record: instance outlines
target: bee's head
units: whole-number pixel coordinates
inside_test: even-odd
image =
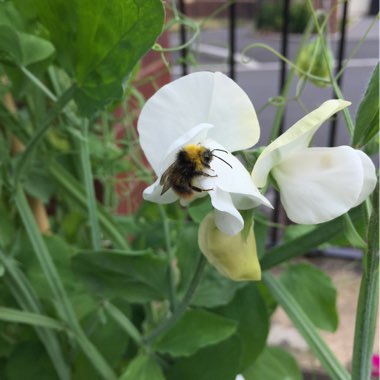
[[[212,151],[209,149],[205,149],[202,153],[202,159],[203,163],[209,165],[213,157]]]

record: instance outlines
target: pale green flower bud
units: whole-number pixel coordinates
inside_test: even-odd
[[[224,276],[235,281],[242,281],[247,280],[256,281],[261,279],[261,270],[257,255],[255,236],[251,228],[246,239],[241,232],[233,236],[228,235],[222,232],[216,227],[213,212],[206,216],[200,225],[198,236],[198,242],[200,249],[210,263]]]

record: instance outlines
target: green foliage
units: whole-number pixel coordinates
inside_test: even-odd
[[[203,347],[209,346],[224,340],[233,334],[236,330],[236,324],[234,321],[203,310],[190,310],[173,326],[171,330],[164,334],[157,340],[156,347],[157,351],[163,353],[167,353],[175,357],[190,356]]]
[[[255,284],[251,284],[239,290],[233,300],[226,306],[219,309],[221,314],[238,322],[236,334],[239,337],[241,345],[241,350],[239,367],[239,371],[244,371],[249,365],[253,363],[260,354],[264,347],[269,331],[269,321],[266,306],[262,296]]]
[[[379,109],[380,105],[379,92],[379,65],[378,63],[373,72],[362,100],[357,111],[355,122],[355,128],[352,142],[354,146],[361,147],[370,142],[379,132]]]
[[[234,378],[238,372],[239,360],[240,362],[241,345],[238,337],[232,335],[232,337],[218,344],[201,349],[194,355],[190,357],[177,360],[174,365],[170,368],[166,374],[166,378],[169,380],[175,380],[179,379],[184,380],[194,380],[192,379],[205,380],[215,379],[222,380],[230,380]]]
[[[284,309],[333,379],[347,379],[347,374],[319,336],[316,328],[334,331],[337,325],[336,292],[331,280],[319,269],[305,264],[285,265],[279,280],[265,272],[262,283],[233,282],[221,276],[200,254],[198,244],[198,225],[213,208],[208,196],[193,202],[186,210],[178,204],[158,206],[145,201],[135,212],[135,197],[142,183],[151,183],[153,177],[140,150],[134,124],[145,100],[140,85],[161,86],[154,76],[141,77],[142,58],[154,44],[164,26],[164,9],[162,0],[7,0],[0,3],[0,211],[0,378],[6,380],[36,379],[63,380],[101,379],[114,380],[232,380],[241,372],[247,379],[301,379],[300,371],[293,358],[281,349],[266,346],[271,314],[277,306]],[[371,221],[369,238],[367,208],[362,204],[344,217],[316,226],[283,226],[285,239],[280,245],[267,249],[270,218],[258,210],[242,212],[247,230],[254,229],[263,272],[311,250],[331,245],[353,245],[353,232],[369,244],[366,260],[361,311],[365,310],[365,299],[372,301],[368,315],[361,313],[359,320],[365,338],[357,334],[355,373],[365,373],[362,362],[368,361],[370,332],[374,319],[378,265],[374,259],[378,251],[375,240],[378,221]],[[378,65],[357,113],[353,142],[355,146],[376,153],[378,106]],[[315,76],[327,79],[323,55],[330,54],[325,45],[313,43],[306,47],[298,65]],[[291,7],[290,31],[302,31],[310,15],[302,2]],[[260,25],[280,27],[278,4],[263,2]],[[181,22],[198,33],[201,23],[177,16],[175,10],[163,30]],[[41,212],[47,212],[50,230],[45,235],[40,232],[41,215],[30,206],[37,202]],[[242,153],[250,169],[258,154],[257,150]],[[129,215],[119,215],[121,196],[126,201]],[[289,95],[284,93],[276,106],[285,106]],[[349,235],[346,228],[348,217],[352,223]],[[317,55],[312,66],[309,59],[311,55]],[[16,141],[26,147],[16,149]],[[176,2],[165,2],[167,8]]]
[[[54,47],[50,42],[38,37],[28,34],[16,31],[11,27],[7,25],[0,25],[0,62],[10,63],[19,66],[27,66],[44,60],[51,56],[55,51]]]
[[[122,297],[132,302],[144,302],[152,300],[161,300],[165,298],[166,290],[165,274],[166,272],[166,260],[155,255],[149,251],[138,252],[138,251],[107,251],[103,252],[92,252],[80,253],[74,256],[72,260],[72,265],[74,272],[83,283],[96,295],[106,297]]]
[[[267,30],[280,31],[282,30],[283,21],[282,17],[283,13],[282,6],[275,1],[266,1],[262,2],[257,13],[258,15],[256,22],[259,29]],[[288,22],[289,31],[292,33],[301,33],[304,31],[308,21],[310,17],[310,13],[307,6],[304,2],[296,2],[292,4],[291,3],[289,19]]]
[[[146,51],[151,48],[157,36],[161,32],[164,14],[163,7],[159,0],[141,0],[137,1],[127,0],[98,0],[92,1],[58,0],[47,4],[45,0],[29,0],[35,6],[37,14],[43,24],[47,28],[50,37],[56,48],[58,61],[77,82],[78,87],[75,95],[75,99],[82,114],[89,116],[114,99],[120,99],[123,93],[123,83],[137,62]]]
[[[302,380],[302,375],[297,363],[293,357],[283,349],[275,347],[266,347],[262,352],[257,361],[243,373],[245,380],[254,380],[258,379],[275,380]]]
[[[121,377],[120,380],[149,380],[153,379],[158,380],[165,380],[165,377],[164,377],[160,367],[155,358],[148,355],[140,355],[133,359]]]
[[[6,378],[10,380],[20,380],[30,378],[30,379],[53,380],[58,379],[43,347],[36,342],[25,342],[18,345],[9,358],[5,370]]]
[[[327,331],[334,332],[338,325],[338,318],[336,306],[337,296],[335,287],[330,278],[322,271],[317,268],[307,264],[299,264],[288,267],[281,276],[281,281],[286,288],[293,296],[316,327],[323,329]]]
[[[322,41],[318,38],[304,46],[299,53],[298,58],[296,63],[297,67],[304,71],[313,75],[324,79],[328,81],[330,77],[329,78],[329,74],[332,68],[333,64],[333,54],[330,48],[326,46],[326,41],[324,46],[322,46]],[[311,83],[318,87],[326,87],[330,83],[319,80],[311,79]],[[328,60],[327,62],[323,53],[323,49],[326,49]],[[303,76],[301,73],[300,75],[302,78]]]

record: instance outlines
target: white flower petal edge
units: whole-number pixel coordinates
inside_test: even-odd
[[[254,145],[259,140],[260,130],[255,110],[247,94],[232,80],[222,73],[202,72],[197,72],[178,79],[162,87],[147,101],[141,112],[138,123],[138,131],[142,148],[149,162],[156,173],[159,169],[159,164],[163,159],[172,143],[197,125],[205,123],[213,125],[214,129],[209,131],[208,136],[222,145],[231,152],[248,148]]]
[[[358,204],[373,191],[376,181],[374,166],[369,158],[361,152],[348,146],[342,146],[334,148],[306,148],[291,155],[273,168],[273,175],[280,189],[281,202],[289,218],[294,222],[301,224],[315,224],[331,220],[345,213],[350,209]]]
[[[334,114],[350,105],[350,102],[337,99],[333,99],[325,102],[318,108],[305,116],[265,148],[256,162],[252,172],[252,178],[254,182],[259,188],[265,186],[269,173],[273,167],[294,152],[300,149],[306,148],[309,144],[314,134],[324,122],[330,118]]]

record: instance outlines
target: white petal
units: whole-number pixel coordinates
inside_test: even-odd
[[[233,203],[237,209],[248,209],[256,207],[262,204],[272,208],[270,203],[259,191],[253,182],[249,173],[240,161],[236,157],[231,154],[220,151],[215,151],[214,154],[218,157],[214,157],[211,163],[211,167],[217,176],[216,178],[210,178],[204,177],[200,179],[201,188],[213,188],[217,187],[222,190],[231,194]],[[211,140],[207,140],[205,143],[209,149],[220,149],[225,150],[224,147]],[[220,159],[227,161],[228,165]]]
[[[256,144],[260,136],[260,128],[256,113],[252,103],[247,94],[232,80],[218,71],[215,75],[213,95],[208,117],[207,121],[217,127],[209,133],[209,137],[225,147],[230,152],[247,149]]]
[[[377,182],[376,171],[374,164],[368,156],[359,150],[354,151],[357,153],[361,161],[363,172],[363,183],[361,192],[355,205],[356,206],[360,204],[372,193],[375,188]]]
[[[176,160],[176,155],[180,149],[186,145],[191,144],[202,144],[205,140],[209,129],[214,127],[210,124],[203,123],[196,126],[177,139],[169,146],[168,150],[163,157],[162,161],[155,163],[156,169],[153,167],[157,175],[159,176]]]
[[[161,162],[171,144],[186,132],[199,124],[206,123],[214,125],[215,129],[211,135],[217,141],[226,147],[230,151],[244,149],[255,144],[259,137],[259,126],[254,108],[248,97],[236,83],[221,73],[199,72],[181,78],[161,88],[147,101],[141,112],[138,123],[138,130],[140,138],[140,143],[149,162],[153,167],[157,167],[157,162]]]
[[[237,234],[242,230],[244,225],[244,221],[242,217],[238,211],[233,204],[231,197],[229,193],[217,188],[209,192],[211,199],[212,204],[215,209],[215,223],[219,230],[228,235],[232,236]]]
[[[268,175],[272,168],[293,153],[308,146],[314,134],[324,122],[337,112],[352,104],[349,102],[337,99],[333,99],[325,102],[318,108],[306,115],[264,149],[256,162],[252,172],[252,177],[255,183],[258,187],[262,187],[266,184]]]
[[[144,199],[155,203],[164,204],[172,203],[178,199],[178,196],[176,195],[172,189],[169,189],[165,194],[161,195],[162,187],[159,183],[160,179],[159,177],[154,183],[145,189],[143,193],[143,197]]]
[[[271,171],[280,189],[281,201],[288,216],[292,221],[302,224],[316,224],[331,220],[345,213],[357,203],[363,187],[363,166],[359,156],[355,150],[346,146],[331,148],[307,148],[290,155]]]

